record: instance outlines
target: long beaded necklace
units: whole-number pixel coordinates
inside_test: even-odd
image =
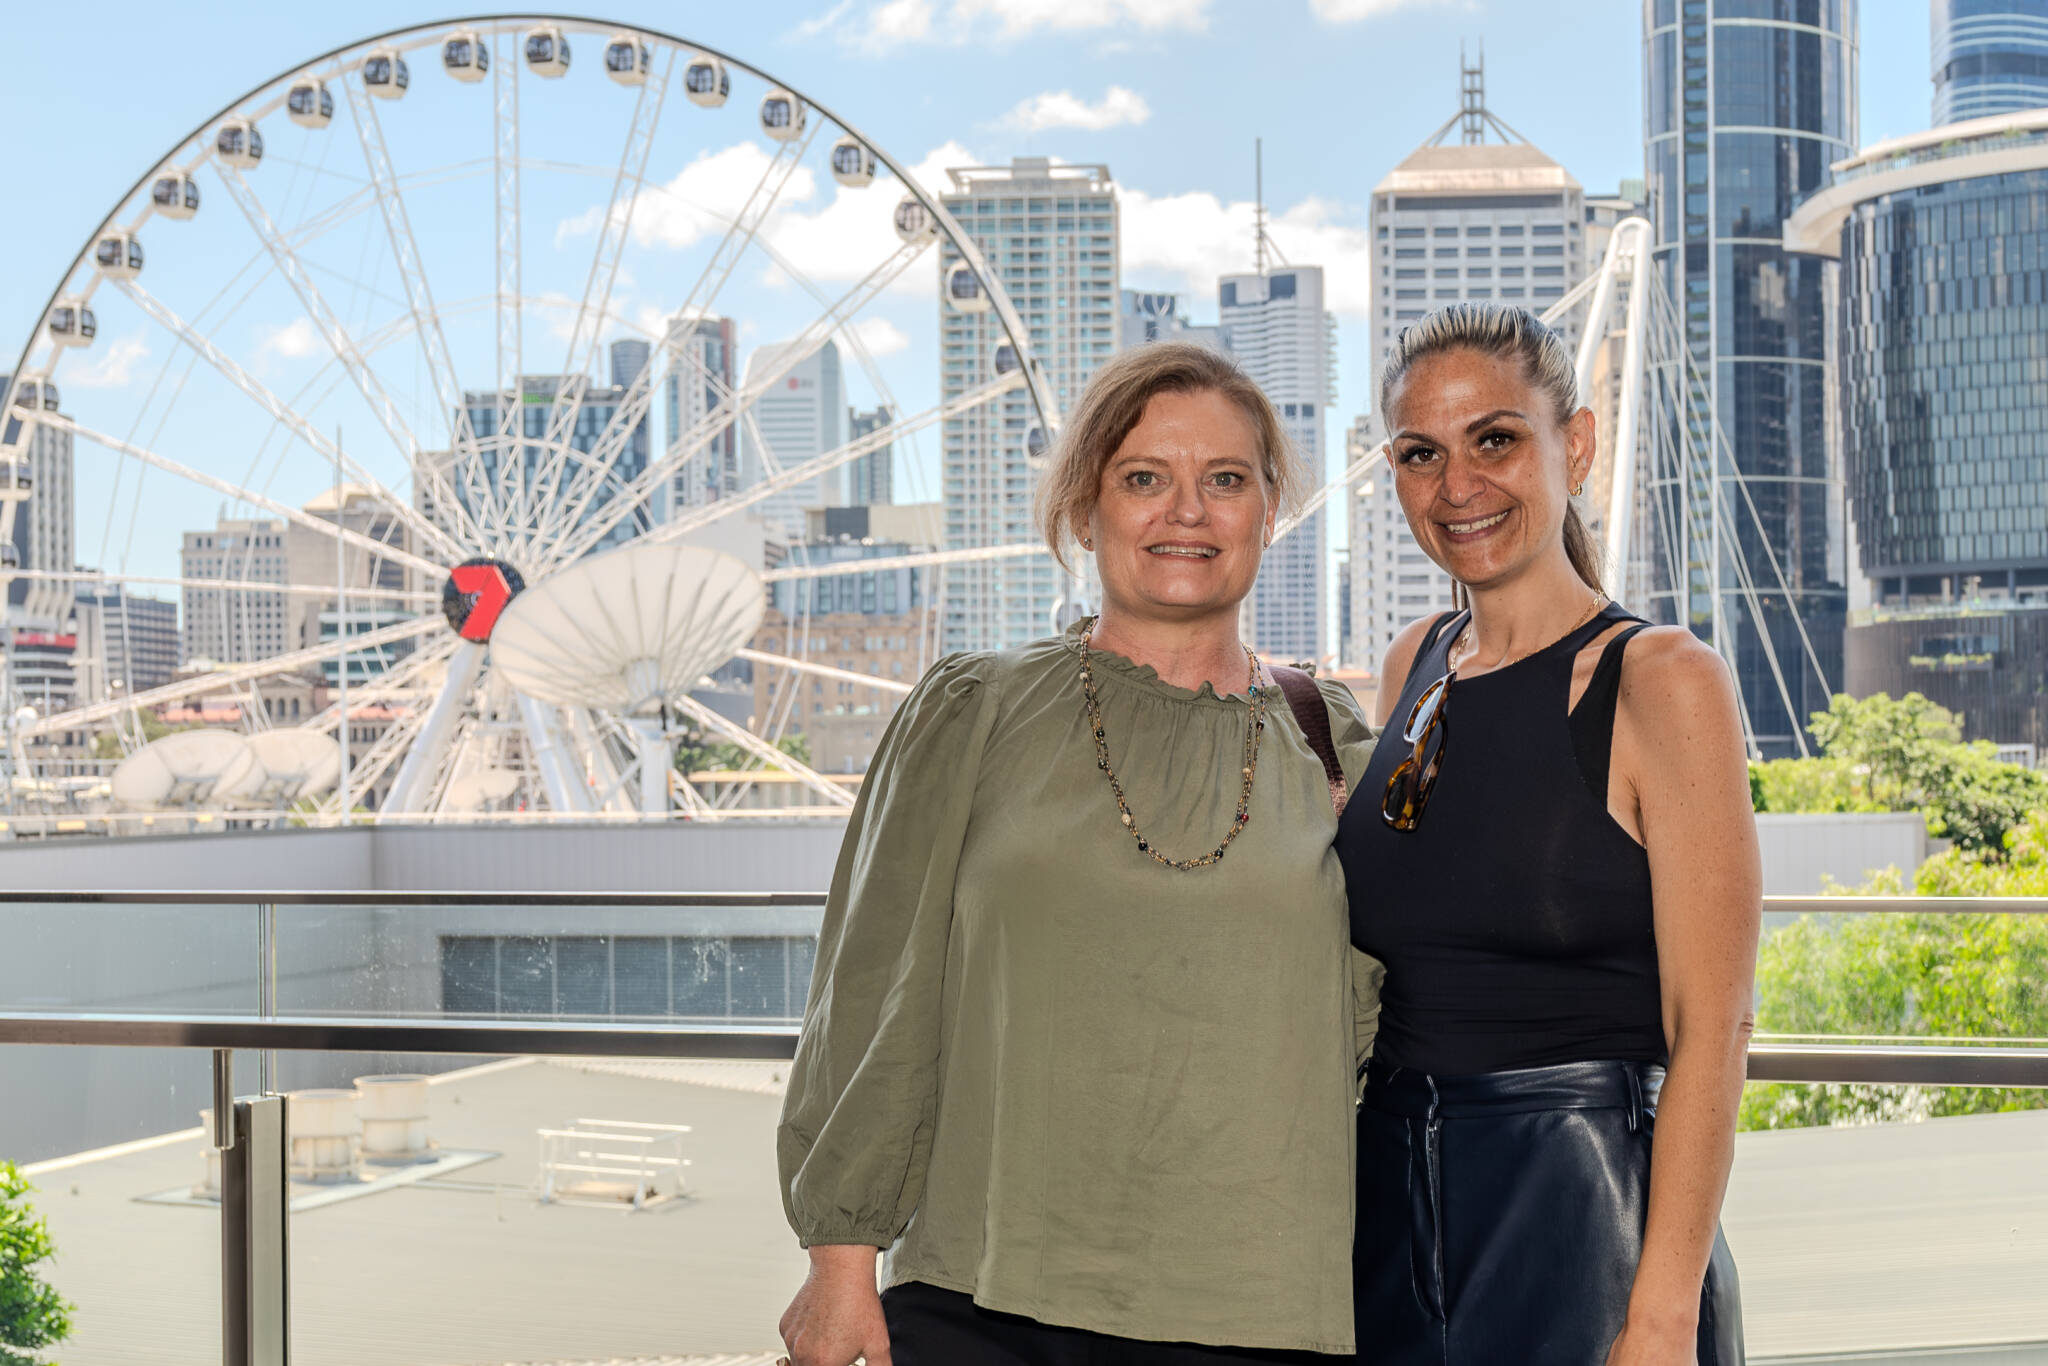
[[[1161,852],[1138,826],[1119,779],[1110,762],[1100,702],[1092,670],[1090,643],[1097,619],[1090,618],[1081,635],[1081,682],[1098,763],[1113,792],[1123,828],[1155,862],[1184,872],[1219,862],[1249,820],[1249,803],[1255,780],[1258,751],[1265,723],[1266,703],[1263,689],[1259,686],[1260,668],[1258,657],[1248,646],[1245,650],[1249,667],[1247,723],[1243,749],[1242,784],[1231,825],[1219,844],[1211,851],[1193,859],[1175,859]]]

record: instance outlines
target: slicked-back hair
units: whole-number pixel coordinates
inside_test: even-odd
[[[1504,305],[1463,302],[1439,308],[1403,329],[1385,358],[1378,384],[1379,413],[1390,415],[1389,399],[1416,362],[1436,354],[1461,349],[1520,364],[1526,377],[1548,400],[1559,425],[1568,423],[1581,406],[1574,360],[1561,337],[1526,309]],[[1563,530],[1564,545],[1576,573],[1591,588],[1602,592],[1600,573],[1602,554],[1574,500],[1568,498]]]
[[[1045,540],[1061,567],[1071,569],[1067,553],[1083,534],[1100,495],[1102,473],[1142,417],[1153,396],[1215,392],[1238,406],[1256,432],[1259,466],[1270,498],[1284,511],[1300,493],[1300,466],[1278,415],[1264,391],[1226,355],[1196,344],[1162,340],[1147,343],[1116,356],[1096,372],[1064,425],[1038,489],[1037,518]]]

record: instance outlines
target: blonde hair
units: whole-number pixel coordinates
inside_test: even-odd
[[[1568,423],[1581,407],[1575,364],[1562,339],[1532,313],[1520,307],[1466,302],[1440,307],[1402,330],[1386,357],[1379,380],[1378,405],[1383,418],[1390,412],[1389,397],[1417,360],[1454,349],[1468,349],[1494,358],[1519,362],[1527,379],[1549,399],[1559,424]],[[1574,502],[1568,501],[1563,528],[1564,547],[1575,571],[1588,586],[1602,592],[1600,573],[1602,554]]]
[[[1277,412],[1263,391],[1229,357],[1195,344],[1159,340],[1117,355],[1097,371],[1064,425],[1037,493],[1037,518],[1043,537],[1062,568],[1071,569],[1066,550],[1080,537],[1098,501],[1103,470],[1141,419],[1150,400],[1158,394],[1214,392],[1238,405],[1257,433],[1260,466],[1270,497],[1284,510],[1297,495],[1300,478],[1298,464]]]

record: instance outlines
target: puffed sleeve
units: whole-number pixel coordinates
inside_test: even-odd
[[[813,981],[776,1140],[786,1217],[802,1244],[864,1244],[887,1248],[900,1235],[921,1200],[936,1105],[941,990],[952,920],[955,879],[985,743],[996,713],[993,656],[952,655],[936,664],[897,710],[872,761],[844,839],[824,912]]]
[[[1359,703],[1348,687],[1332,679],[1318,680],[1330,715],[1333,741],[1347,781],[1350,801],[1378,802],[1380,794],[1360,792],[1359,787],[1377,738]],[[1361,1077],[1377,1036],[1384,968],[1380,961],[1350,947],[1355,1057]]]

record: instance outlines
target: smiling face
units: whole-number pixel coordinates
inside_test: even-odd
[[[1594,419],[1586,408],[1561,421],[1549,396],[1533,383],[1518,360],[1491,356],[1468,348],[1452,348],[1418,359],[1389,396],[1388,413],[1393,433],[1388,452],[1397,494],[1416,542],[1443,569],[1468,587],[1482,589],[1504,583],[1546,556],[1564,556],[1563,527],[1570,490],[1583,480],[1594,455]]]
[[[1277,511],[1264,476],[1255,425],[1237,404],[1215,390],[1158,393],[1149,400],[1141,417],[1105,465],[1085,533],[1092,543],[1107,605],[1134,616],[1183,621],[1235,610],[1255,582],[1265,537]]]

